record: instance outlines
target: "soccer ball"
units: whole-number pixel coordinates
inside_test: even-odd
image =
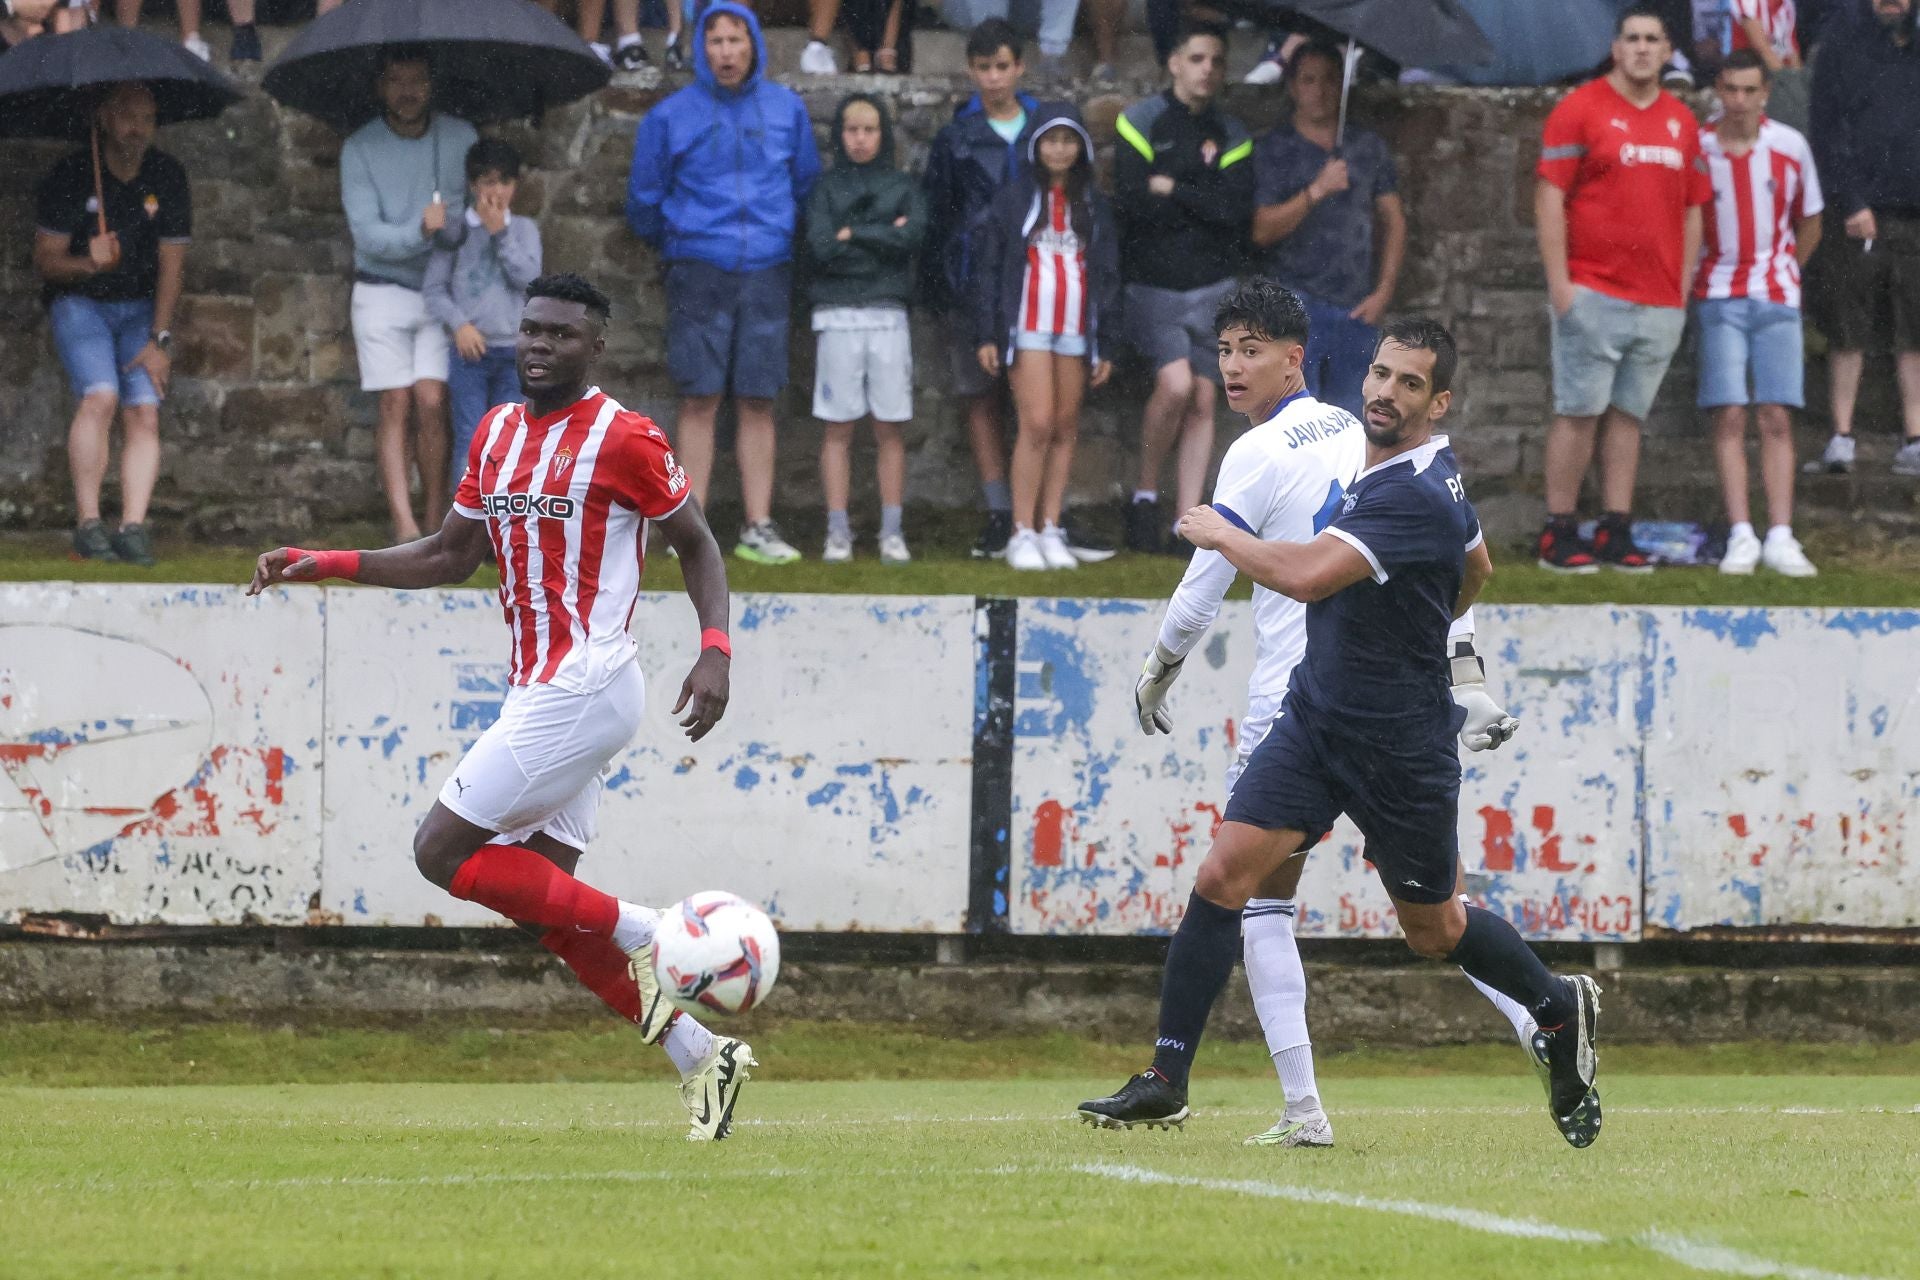
[[[663,991],[677,1004],[692,1011],[699,1008],[726,1013],[743,1013],[768,996],[776,983],[780,961],[779,937],[769,917],[760,909],[729,892],[705,891],[691,896],[663,911],[655,938],[654,971]]]

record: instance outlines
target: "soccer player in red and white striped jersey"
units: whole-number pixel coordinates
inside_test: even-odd
[[[248,594],[282,583],[338,578],[403,589],[463,583],[480,565],[490,542],[501,570],[500,596],[509,633],[510,687],[500,715],[456,767],[413,839],[414,858],[423,875],[460,898],[480,903],[530,930],[603,1000],[663,1047],[679,1069],[694,1140],[726,1138],[738,1092],[754,1062],[745,1042],[713,1034],[666,1001],[651,968],[658,911],[602,893],[571,874],[594,831],[602,768],[631,740],[640,720],[645,692],[628,626],[640,585],[646,525],[656,523],[676,553],[702,629],[702,648],[673,709],[691,740],[703,738],[723,715],[729,694],[728,592],[723,558],[661,429],[590,385],[590,370],[604,350],[609,304],[604,294],[579,276],[557,274],[532,282],[517,339],[517,367],[526,403],[497,406],[481,419],[453,509],[438,533],[397,547],[367,552],[279,548],[260,556]]]
[[[1797,38],[1797,15],[1794,0],[1730,0],[1729,6],[1732,23],[1730,50],[1736,52],[1745,49],[1752,49],[1771,72],[1785,67],[1800,67],[1801,60]]]
[[[1692,289],[1700,335],[1699,406],[1713,414],[1716,453],[1731,529],[1721,571],[1747,575],[1760,565],[1790,576],[1811,576],[1816,572],[1790,530],[1795,468],[1790,412],[1804,403],[1800,270],[1819,242],[1822,196],[1811,153],[1802,134],[1765,116],[1770,70],[1756,51],[1749,49],[1730,54],[1715,83],[1723,114],[1701,133],[1701,149],[1715,196]],[[1761,440],[1761,471],[1771,520],[1764,544],[1754,531],[1750,517],[1745,439],[1749,405],[1753,405]]]

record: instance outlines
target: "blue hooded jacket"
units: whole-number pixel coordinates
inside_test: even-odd
[[[637,130],[626,204],[626,218],[635,235],[653,245],[667,262],[692,259],[735,272],[762,270],[790,261],[798,218],[821,167],[806,106],[797,94],[765,77],[767,50],[754,12],[730,0],[719,0],[704,12],[693,42],[696,81],[665,99],[643,117]],[[719,86],[706,58],[704,32],[715,16],[725,14],[746,23],[756,53],[753,68],[737,90]]]

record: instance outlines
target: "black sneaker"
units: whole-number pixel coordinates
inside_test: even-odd
[[[1599,572],[1599,565],[1588,546],[1569,522],[1562,524],[1550,521],[1540,534],[1537,545],[1537,562],[1540,568],[1553,572],[1572,575],[1590,575]]]
[[[643,42],[635,41],[621,46],[614,51],[613,60],[616,70],[623,72],[631,72],[636,71],[648,65],[649,59]]]
[[[976,559],[995,559],[1003,556],[1012,533],[1012,517],[1010,512],[1000,511],[989,511],[970,554]]]
[[[120,560],[143,567],[153,567],[156,561],[151,548],[151,541],[145,524],[129,524],[121,527],[110,539],[112,549]]]
[[[1621,516],[1609,515],[1601,518],[1595,530],[1593,542],[1593,557],[1601,565],[1614,571],[1632,574],[1650,574],[1654,568],[1653,558],[1634,544],[1629,520]]]
[[[1062,523],[1068,550],[1076,560],[1082,563],[1097,563],[1112,559],[1118,552],[1112,543],[1094,534],[1081,523],[1072,511],[1063,514]]]
[[[1128,1129],[1138,1126],[1153,1128],[1181,1127],[1190,1114],[1185,1093],[1152,1068],[1133,1076],[1115,1095],[1082,1103],[1076,1112],[1081,1119],[1097,1128]]]
[[[1550,1112],[1565,1141],[1577,1148],[1589,1147],[1599,1135],[1602,1122],[1600,1098],[1594,1083],[1597,1072],[1597,1021],[1601,990],[1590,976],[1576,975],[1565,979],[1575,1008],[1571,1017],[1560,1026],[1543,1025],[1540,1030],[1545,1040]],[[1544,1008],[1534,1010],[1537,1021],[1545,1012]]]
[[[263,56],[262,44],[255,24],[248,23],[234,25],[229,51],[229,62],[234,63],[261,61]]]
[[[1158,554],[1166,551],[1169,538],[1159,502],[1153,499],[1136,498],[1124,505],[1123,516],[1126,549],[1130,551]]]
[[[73,536],[73,552],[76,558],[106,562],[116,562],[121,558],[114,549],[113,541],[101,519],[94,519],[82,523],[76,527]]]

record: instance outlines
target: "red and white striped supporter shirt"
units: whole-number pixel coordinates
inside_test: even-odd
[[[531,417],[523,404],[505,404],[488,411],[478,426],[454,508],[466,518],[486,520],[501,575],[500,597],[511,638],[511,685],[546,684],[585,694],[606,685],[636,651],[627,629],[640,587],[646,521],[666,518],[686,501],[691,489],[662,432],[650,419],[625,409],[594,386],[576,403],[547,417]]]
[[[1800,269],[1795,254],[1798,221],[1822,212],[1823,203],[1815,167],[1806,139],[1795,129],[1763,117],[1755,142],[1742,156],[1727,155],[1713,127],[1702,129],[1701,146],[1714,192],[1714,204],[1704,224],[1703,252],[1693,291],[1695,299],[1754,298],[1797,307],[1801,304]]]
[[[1020,327],[1023,331],[1050,335],[1073,336],[1085,334],[1087,275],[1084,247],[1071,222],[1069,201],[1063,189],[1048,187],[1042,199],[1037,226],[1028,226],[1027,259],[1020,310]]]
[[[1796,12],[1794,0],[1731,0],[1730,9],[1734,24],[1731,32],[1730,49],[1735,50],[1753,47],[1741,24],[1741,20],[1757,20],[1761,25],[1775,54],[1783,58],[1792,53],[1797,53]]]

